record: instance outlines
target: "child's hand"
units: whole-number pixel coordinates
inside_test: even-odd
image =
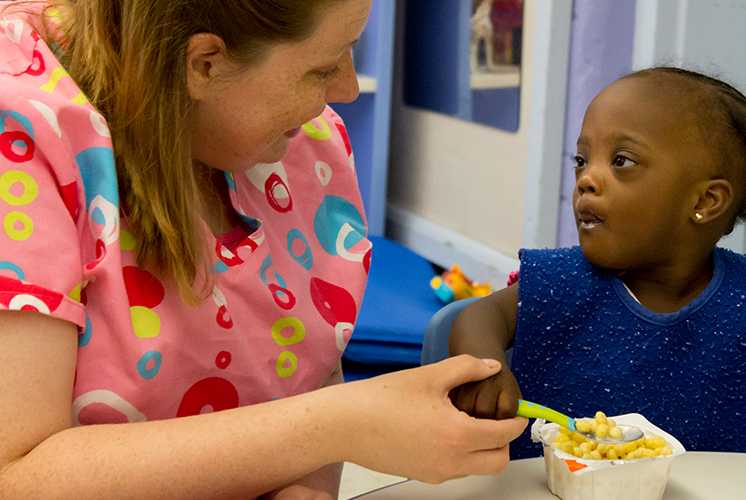
[[[515,378],[507,367],[503,367],[499,373],[491,377],[481,381],[470,383],[457,387],[450,392],[449,397],[457,409],[477,418],[506,419],[515,417],[518,407],[518,401],[521,397],[521,393]]]

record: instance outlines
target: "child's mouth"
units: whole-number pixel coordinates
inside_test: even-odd
[[[578,227],[582,229],[590,229],[594,228],[605,221],[604,220],[590,211],[583,211],[578,214],[577,218],[578,222]]]

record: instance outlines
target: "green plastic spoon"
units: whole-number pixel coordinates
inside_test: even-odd
[[[519,405],[517,415],[528,418],[539,418],[553,422],[563,427],[575,432],[592,441],[600,443],[616,444],[629,442],[638,440],[644,436],[643,431],[637,427],[625,425],[618,425],[624,433],[620,439],[613,439],[608,437],[602,438],[598,438],[594,432],[581,432],[576,429],[576,420],[549,408],[524,400],[519,400]]]

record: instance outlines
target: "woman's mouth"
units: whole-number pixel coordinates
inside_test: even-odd
[[[284,135],[290,138],[292,138],[296,137],[299,133],[301,129],[301,127],[297,127],[288,131],[286,131]]]

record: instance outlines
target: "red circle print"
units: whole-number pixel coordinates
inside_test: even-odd
[[[275,301],[278,306],[285,310],[289,310],[293,308],[296,303],[296,299],[294,295],[288,289],[284,288],[272,283],[269,283],[268,287]]]
[[[38,65],[35,66],[32,61],[32,65],[27,69],[26,73],[32,76],[38,76],[44,73],[46,69],[46,65],[41,52],[35,49],[33,52],[33,60],[34,62],[38,61]]]
[[[215,362],[216,366],[220,369],[226,369],[230,365],[232,358],[231,353],[227,351],[222,351],[218,353]]]
[[[345,145],[348,157],[352,152],[351,144],[349,139],[348,134],[344,125],[340,123],[335,123],[336,126],[342,138]]]
[[[364,256],[363,261],[363,266],[366,273],[367,274],[369,274],[370,265],[371,263],[372,251],[372,247],[368,249],[368,250]]]
[[[292,208],[292,198],[289,190],[278,174],[273,172],[267,179],[265,182],[265,193],[268,202],[272,208],[278,212],[283,213],[289,212]],[[275,192],[280,185],[287,194],[286,206],[281,206],[276,197]]]
[[[215,377],[211,377],[199,381],[190,387],[185,394],[177,411],[177,417],[191,416],[200,414],[205,407],[209,406],[215,412],[238,407],[239,403],[238,393],[233,384],[223,378]]]
[[[130,306],[139,306],[152,309],[162,302],[165,296],[165,291],[163,286],[157,278],[148,271],[139,269],[134,266],[125,266],[122,271]]]
[[[34,154],[35,145],[29,135],[21,131],[9,131],[0,134],[0,153],[7,159],[15,163],[20,163],[28,161],[32,159]],[[16,153],[13,149],[13,144],[20,141],[24,142],[26,151],[22,154]]]
[[[225,305],[221,305],[218,310],[216,317],[216,321],[218,325],[225,329],[229,329],[233,327],[233,321]]]
[[[312,278],[310,285],[312,299],[315,307],[327,323],[333,326],[339,323],[354,323],[356,316],[357,308],[354,299],[350,293],[345,289],[327,282],[318,278]]]

